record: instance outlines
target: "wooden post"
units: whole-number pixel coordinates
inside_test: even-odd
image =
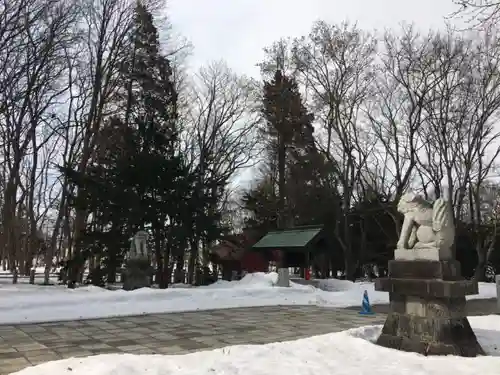
[[[33,285],[35,282],[35,269],[32,268],[30,271],[29,279],[29,283]]]

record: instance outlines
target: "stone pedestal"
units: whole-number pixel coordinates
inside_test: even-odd
[[[466,314],[466,304],[465,295],[478,294],[478,286],[477,282],[461,279],[460,264],[455,260],[398,260],[389,261],[389,277],[375,280],[375,290],[389,292],[390,296],[391,311],[388,316],[377,344],[390,348],[419,353],[425,355],[454,355],[472,357],[484,354],[468,321]]]
[[[276,285],[280,287],[290,287],[290,280],[289,269],[287,268],[278,268],[277,270],[278,276],[277,283]]]
[[[428,260],[432,261],[449,260],[453,259],[452,249],[427,248],[423,248],[413,249],[396,249],[394,255],[395,260]]]
[[[126,263],[125,269],[123,271],[123,290],[133,290],[145,287],[151,287],[152,276],[153,274],[153,269],[150,264],[150,260],[147,258],[138,258],[134,259],[129,259]]]

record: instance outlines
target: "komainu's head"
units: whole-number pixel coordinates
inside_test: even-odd
[[[423,209],[428,208],[428,202],[421,196],[417,194],[409,192],[411,193],[406,193],[402,195],[398,203],[397,208],[398,211],[403,214],[419,209]]]

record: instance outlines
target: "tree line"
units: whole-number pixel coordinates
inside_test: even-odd
[[[210,249],[224,234],[250,227],[262,231],[318,222],[330,230],[332,253],[327,263],[343,271],[351,280],[368,264],[375,263],[382,267],[391,256],[401,221],[393,206],[407,188],[417,188],[428,198],[447,197],[453,202],[456,223],[475,258],[473,272],[481,279],[495,252],[498,191],[494,178],[498,153],[496,118],[500,104],[497,34],[492,29],[466,32],[451,31],[420,33],[414,25],[377,35],[348,24],[334,25],[318,21],[305,37],[278,41],[266,50],[266,59],[260,63],[263,83],[235,73],[222,61],[211,62],[194,72],[186,67],[192,46],[173,32],[163,14],[164,4],[158,1],[98,0],[13,0],[0,4],[0,50],[1,228],[0,254],[4,269],[28,274],[35,258],[44,259],[46,283],[52,267],[62,259],[70,287],[82,280],[84,267],[89,264],[92,283],[113,282],[134,233],[141,229],[148,230],[160,287],[166,287],[172,278],[191,283],[210,263]],[[249,168],[255,168],[255,179],[250,188],[238,188],[238,177]]]
[[[484,280],[494,267],[500,267],[497,234],[499,191],[498,179],[499,129],[497,125],[500,104],[499,45],[498,34],[493,27],[421,32],[416,25],[409,25],[377,35],[346,23],[338,25],[318,21],[307,36],[277,41],[266,50],[266,59],[260,64],[264,78],[263,113],[267,123],[262,129],[267,151],[258,180],[251,189],[242,193],[243,207],[252,213],[244,221],[251,226],[267,230],[298,225],[325,224],[332,252],[327,259],[320,257],[322,263],[327,262],[328,274],[341,272],[352,281],[377,265],[383,271],[395,248],[401,223],[395,204],[406,190],[412,189],[430,200],[445,197],[452,202],[457,230],[456,252],[466,275]],[[495,6],[477,5],[467,2],[465,12],[477,14]]]
[[[254,86],[249,78],[235,74],[224,62],[216,61],[188,74],[184,63],[192,48],[189,43],[176,36],[162,15],[164,3],[150,1],[106,0],[14,0],[0,4],[0,122],[2,145],[2,238],[1,255],[4,269],[24,273],[28,272],[35,257],[43,258],[46,266],[45,281],[48,282],[50,270],[57,260],[65,260],[70,284],[80,280],[83,265],[86,261],[107,270],[105,277],[112,281],[129,239],[141,226],[153,232],[154,248],[161,275],[172,271],[171,262],[183,263],[184,251],[191,250],[190,270],[198,263],[198,252],[217,237],[224,220],[222,213],[228,197],[227,185],[231,178],[252,159],[256,141],[253,133],[255,117],[249,88]]]

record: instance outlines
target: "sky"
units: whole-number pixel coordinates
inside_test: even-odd
[[[263,59],[263,49],[282,37],[297,37],[308,34],[313,22],[320,19],[330,23],[340,23],[347,20],[352,23],[356,22],[361,29],[382,31],[387,28],[398,28],[401,23],[414,23],[424,30],[431,28],[441,28],[445,26],[445,18],[456,9],[452,0],[235,0],[168,0],[167,11],[174,30],[189,40],[195,47],[189,63],[194,68],[208,61],[224,59],[230,67],[238,73],[259,77],[259,69],[254,65]]]
[[[167,15],[172,25],[174,33],[179,34],[188,39],[194,47],[193,53],[188,60],[189,68],[194,69],[212,60],[223,60],[237,73],[260,78],[260,71],[256,64],[264,59],[263,48],[284,37],[299,37],[308,34],[314,21],[321,20],[331,23],[341,23],[345,21],[356,24],[362,29],[382,32],[386,29],[400,28],[402,23],[414,23],[421,30],[444,28],[447,22],[457,22],[449,19],[450,14],[457,9],[452,0],[228,0],[167,0]],[[245,185],[254,178],[252,170],[245,170],[237,179],[237,184]]]

